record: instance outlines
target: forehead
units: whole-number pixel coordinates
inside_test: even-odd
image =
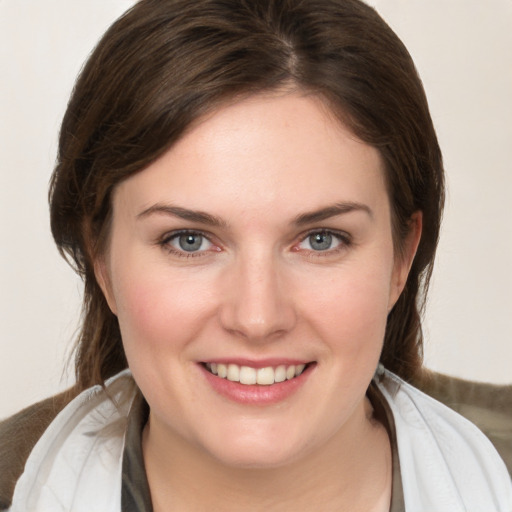
[[[159,201],[177,203],[187,202],[187,207],[196,208],[214,207],[219,210],[223,202],[226,208],[235,201],[245,211],[254,210],[277,209],[284,214],[289,206],[291,216],[299,206],[306,210],[321,207],[325,204],[341,201],[373,202],[387,200],[381,158],[377,150],[361,141],[332,114],[320,98],[295,92],[287,92],[252,96],[221,107],[199,121],[162,157],[147,168],[119,185],[115,194],[115,201],[122,197],[124,202],[140,209]]]

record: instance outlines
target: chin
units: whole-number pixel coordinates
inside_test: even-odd
[[[226,466],[243,469],[267,469],[285,466],[297,460],[305,451],[303,444],[285,435],[274,433],[253,432],[252,434],[243,433],[238,435],[231,433],[222,438],[227,441],[212,443],[211,447],[204,446],[217,461]],[[283,440],[288,441],[284,445]]]
[[[241,469],[268,469],[284,467],[296,461],[298,457],[297,453],[292,453],[273,449],[269,447],[268,449],[261,449],[261,447],[245,447],[234,447],[216,456],[217,460],[224,465],[229,467]]]

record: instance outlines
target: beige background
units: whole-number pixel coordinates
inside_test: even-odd
[[[449,194],[439,255],[426,318],[426,364],[434,369],[462,377],[499,383],[512,382],[512,30],[512,0],[370,0],[409,48],[424,82],[445,157]],[[46,190],[55,155],[58,129],[75,76],[96,41],[111,22],[133,2],[129,0],[0,0],[0,388],[0,418],[28,404],[50,395],[72,383],[72,370],[64,371],[72,336],[78,324],[81,284],[58,255],[49,233]]]

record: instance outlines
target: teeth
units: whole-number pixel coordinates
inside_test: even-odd
[[[243,367],[240,367],[240,376],[239,381],[241,384],[250,385],[256,384],[257,380],[257,370],[253,368],[245,366],[241,366]]]
[[[274,381],[280,383],[278,382],[282,382],[286,380],[286,366],[282,365],[279,365],[275,370]]]
[[[233,364],[229,364],[227,368],[227,379],[231,381],[235,381],[235,382],[240,380],[240,367],[237,365]]]
[[[275,372],[273,368],[271,367],[264,367],[266,368],[261,368],[257,370],[257,384],[264,385],[270,385],[274,383],[275,379]]]
[[[222,378],[226,378],[227,376],[227,366],[223,364],[218,364],[217,367],[217,375]]]
[[[294,376],[299,376],[303,371],[305,367],[305,364],[300,364],[302,365],[296,365],[295,370]]]
[[[207,363],[206,366],[209,371],[221,378],[225,378],[230,381],[234,382],[238,382],[245,385],[270,385],[292,379],[300,375],[305,369],[306,364],[294,365],[280,365],[276,367],[266,367],[257,369],[246,366],[240,366],[235,364]]]

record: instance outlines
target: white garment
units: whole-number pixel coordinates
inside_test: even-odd
[[[395,375],[384,370],[376,377],[377,385],[388,402],[394,416],[406,512],[512,512],[512,484],[504,463],[490,442],[474,425],[458,414],[403,381]],[[36,445],[16,486],[10,512],[120,512],[122,460],[128,413],[136,392],[136,385],[127,369],[108,381],[106,394],[99,385],[84,392],[69,404],[53,421]]]

